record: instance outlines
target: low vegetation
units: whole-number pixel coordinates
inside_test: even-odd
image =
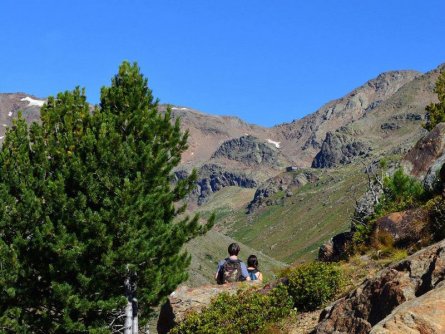
[[[445,122],[445,70],[441,72],[436,83],[435,92],[437,93],[439,101],[438,103],[432,103],[426,107],[427,115],[427,121],[424,127],[429,131],[433,129],[437,124],[441,122]]]
[[[415,207],[422,203],[422,202],[426,196],[423,186],[418,180],[404,173],[403,169],[399,168],[392,176],[385,177],[383,183],[383,189],[384,193],[379,202],[375,208],[375,216],[380,217],[388,213],[404,210]]]
[[[177,334],[200,333],[251,333],[260,330],[266,331],[269,326],[292,314],[295,310],[308,311],[314,310],[324,305],[335,297],[340,291],[343,286],[343,274],[339,266],[315,261],[285,270],[280,275],[288,279],[288,285],[279,285],[266,294],[258,289],[240,289],[236,295],[231,295],[224,293],[220,294],[208,307],[199,312],[190,313],[186,319],[169,333]]]
[[[288,291],[294,302],[294,306],[299,310],[304,311],[312,311],[327,303],[329,301],[340,291],[343,283],[343,276],[341,270],[337,265],[315,261],[305,264],[303,264],[289,271],[287,276],[289,280]]]
[[[430,214],[430,228],[433,236],[435,240],[441,240],[445,238],[445,201],[443,197],[439,195],[427,202],[425,206],[428,210]]]
[[[279,285],[267,294],[260,293],[255,289],[240,289],[236,295],[232,295],[225,293],[220,294],[208,307],[203,309],[200,313],[195,312],[190,314],[187,318],[176,327],[169,332],[172,334],[190,334],[194,333],[207,334],[239,334],[259,332],[271,323],[276,322],[289,315],[292,311],[293,302],[286,289],[283,285]]]

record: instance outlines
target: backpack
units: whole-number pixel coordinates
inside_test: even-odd
[[[256,277],[256,273],[259,271],[255,269],[256,270],[248,271],[249,276],[252,281],[257,280],[258,280],[257,275]]]
[[[241,281],[242,274],[241,267],[241,262],[238,258],[238,260],[232,260],[228,258],[225,261],[218,274],[218,284],[230,283],[235,282]]]

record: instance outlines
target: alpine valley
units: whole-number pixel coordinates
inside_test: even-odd
[[[212,282],[217,260],[226,256],[227,245],[235,240],[241,245],[241,258],[245,259],[250,254],[257,254],[263,271],[269,278],[278,270],[286,265],[316,258],[321,245],[338,233],[349,230],[357,200],[367,191],[368,179],[364,170],[384,157],[396,161],[427,132],[421,127],[425,119],[425,106],[438,100],[434,88],[442,65],[426,74],[415,71],[394,71],[382,73],[339,99],[328,102],[319,109],[303,118],[268,128],[247,123],[236,117],[210,115],[182,106],[171,106],[173,119],[180,118],[183,129],[189,131],[189,147],[182,157],[182,162],[175,172],[176,179],[182,178],[194,169],[198,171],[197,187],[188,199],[188,214],[199,212],[203,220],[216,212],[216,225],[206,235],[190,241],[186,248],[192,256],[188,286],[198,286]],[[0,143],[4,140],[5,133],[20,112],[28,122],[38,121],[40,108],[46,100],[24,93],[0,94]],[[165,112],[168,105],[159,105],[159,111]]]

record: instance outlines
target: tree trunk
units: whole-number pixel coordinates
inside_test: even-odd
[[[124,334],[133,334],[133,329],[132,331],[133,323],[133,317],[132,304],[130,300],[128,300],[127,305],[125,309],[125,319],[124,330]]]

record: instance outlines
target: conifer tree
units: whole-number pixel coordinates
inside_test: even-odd
[[[110,87],[102,88],[100,106],[92,110],[86,100],[84,91],[78,88],[49,98],[41,110],[41,124],[33,123],[29,129],[23,119],[19,117],[7,134],[0,155],[0,274],[0,332],[45,333],[109,333],[123,325],[122,313],[128,298],[137,298],[142,322],[146,321],[152,307],[159,304],[176,286],[187,278],[186,270],[191,258],[181,250],[184,243],[207,230],[213,221],[201,226],[198,222],[198,217],[177,219],[186,207],[177,204],[194,188],[196,174],[172,184],[172,172],[187,147],[187,133],[181,132],[179,121],[172,122],[170,110],[163,114],[158,111],[158,105],[137,65],[123,62]]]
[[[427,115],[427,121],[424,127],[430,132],[437,124],[441,122],[445,122],[445,70],[442,70],[436,82],[435,91],[438,97],[439,101],[438,103],[432,103],[426,107]]]

